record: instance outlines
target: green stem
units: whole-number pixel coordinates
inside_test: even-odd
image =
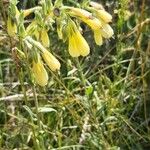
[[[38,109],[38,101],[36,92],[35,85],[33,85],[32,88],[33,94],[35,105],[37,117],[37,121],[39,129],[40,132],[42,130],[40,122],[40,117],[41,119]],[[44,142],[43,137],[39,135],[39,139],[38,137],[40,144],[40,146],[42,150],[45,150]],[[35,138],[36,138],[36,137],[35,136]]]
[[[35,85],[33,85],[32,88],[33,95],[34,99],[36,112],[37,116],[37,121],[39,128],[40,129],[41,129],[40,118],[39,112],[38,109],[38,101],[36,92]]]
[[[34,127],[32,127],[33,137],[33,141],[35,149],[40,150],[40,147],[37,141],[36,136],[36,132]],[[33,123],[33,122],[32,121],[32,123]]]
[[[21,86],[23,92],[25,104],[27,107],[28,97],[27,96],[25,87],[23,79],[24,79],[24,75],[22,69],[21,70],[19,74],[19,78]]]
[[[77,67],[78,71],[82,84],[84,87],[85,89],[86,87],[86,81],[83,73],[82,70],[81,66],[77,57],[75,60]]]

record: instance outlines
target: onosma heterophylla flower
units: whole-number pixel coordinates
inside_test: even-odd
[[[107,39],[112,37],[114,33],[113,30],[109,24],[112,20],[112,16],[104,9],[102,5],[95,2],[90,2],[85,5],[84,8],[79,8],[70,6],[66,6],[62,3],[54,4],[50,3],[46,5],[46,1],[44,0],[43,1],[40,6],[36,6],[36,7],[24,10],[18,10],[17,6],[17,2],[11,1],[10,2],[8,19],[7,20],[7,32],[11,38],[15,38],[24,42],[21,51],[24,51],[24,48],[29,52],[25,54],[30,55],[31,61],[27,60],[32,72],[34,76],[35,82],[41,86],[45,86],[48,82],[48,73],[45,68],[46,64],[52,71],[56,71],[60,70],[61,65],[59,61],[51,52],[51,46],[49,33],[54,31],[55,29],[53,25],[55,23],[56,30],[58,33],[58,37],[62,40],[68,43],[68,51],[70,56],[74,57],[85,56],[89,55],[90,51],[90,46],[89,44],[83,35],[81,31],[80,23],[83,22],[90,27],[93,32],[94,36],[95,43],[98,45],[102,45],[104,41],[103,38]],[[30,15],[31,13],[35,13],[35,17],[27,25],[25,24],[26,16]],[[32,56],[35,46],[37,50],[34,52],[38,57],[36,62],[33,54]],[[59,14],[56,14],[54,10],[59,10]],[[66,29],[63,31],[64,25]]]

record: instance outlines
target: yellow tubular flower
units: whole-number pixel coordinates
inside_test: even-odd
[[[7,24],[7,29],[8,35],[12,37],[16,35],[15,34],[17,33],[17,27],[15,23],[13,23],[10,17],[8,17]]]
[[[76,57],[80,56],[80,52],[78,48],[77,49],[76,40],[75,42],[76,38],[75,40],[73,36],[69,38],[69,53],[72,57]]]
[[[83,9],[71,7],[69,7],[73,16],[79,17],[79,19],[80,19],[87,24],[94,30],[99,29],[101,28],[101,24],[100,20],[92,16],[92,13],[89,12]]]
[[[96,18],[87,18],[89,19],[79,18],[93,29],[91,30],[96,30],[101,28],[102,26],[100,20]]]
[[[77,57],[81,55],[82,56],[87,56],[89,54],[90,50],[88,43],[86,41],[79,31],[77,30],[76,32],[75,30],[69,38],[69,52],[72,57]]]
[[[110,25],[104,22],[102,22],[102,28],[100,29],[101,33],[104,38],[108,38],[112,37],[114,33],[113,30]]]
[[[47,32],[44,28],[41,32],[41,41],[43,45],[43,46],[48,47],[50,46],[49,37]]]
[[[103,44],[103,38],[102,40],[101,30],[99,28],[98,30],[94,30],[94,39],[97,45],[99,45],[99,46]]]
[[[38,62],[33,61],[32,66],[32,72],[33,72],[36,83],[40,85],[41,86],[45,86],[47,84],[48,80],[48,76],[47,71],[46,71],[40,58],[38,58]]]
[[[54,71],[59,70],[61,65],[60,64],[60,63],[49,51],[45,50],[42,52],[42,56],[44,60],[51,70]]]
[[[71,7],[68,8],[71,10],[72,15],[83,18],[88,19],[86,18],[91,18],[92,16],[93,15],[89,12],[83,9]]]
[[[85,10],[79,8],[69,7],[73,16],[79,17],[79,19],[80,19],[87,24],[94,30],[99,29],[101,28],[101,24],[100,20],[92,16],[92,13],[89,12]]]
[[[112,17],[107,11],[103,10],[97,10],[96,12],[96,16],[100,19],[101,19],[106,23],[108,23],[112,21]]]

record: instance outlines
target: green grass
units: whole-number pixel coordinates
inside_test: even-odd
[[[18,149],[23,150],[49,150],[124,150],[146,150],[150,148],[150,102],[149,98],[150,94],[150,42],[149,38],[150,32],[149,26],[150,22],[148,12],[149,8],[148,3],[143,0],[138,2],[133,2],[128,5],[127,0],[111,1],[103,0],[102,3],[106,5],[113,16],[112,26],[115,32],[114,38],[107,41],[100,47],[95,45],[92,38],[92,34],[86,27],[84,33],[91,48],[91,53],[87,57],[76,59],[69,56],[67,49],[67,45],[58,39],[56,33],[50,33],[51,43],[52,50],[56,52],[61,62],[61,68],[60,73],[55,73],[49,70],[49,82],[47,86],[43,88],[37,85],[33,86],[25,65],[21,60],[18,67],[12,56],[11,48],[13,44],[8,37],[6,31],[5,20],[1,18],[2,28],[0,28],[0,149],[5,150],[14,150]],[[126,10],[130,11],[132,15],[127,20]],[[114,9],[118,10],[119,14],[114,13]],[[4,12],[0,13],[3,17]]]

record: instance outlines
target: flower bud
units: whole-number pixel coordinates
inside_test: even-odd
[[[42,52],[42,56],[44,60],[51,70],[54,71],[59,70],[61,65],[60,64],[59,62],[49,51],[45,50]]]

